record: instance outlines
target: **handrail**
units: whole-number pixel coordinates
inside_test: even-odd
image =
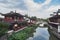
[[[54,24],[59,25],[59,23],[52,22],[48,22]]]

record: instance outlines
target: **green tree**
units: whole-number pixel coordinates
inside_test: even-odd
[[[31,20],[33,20],[37,21],[37,17],[35,16],[30,17]]]

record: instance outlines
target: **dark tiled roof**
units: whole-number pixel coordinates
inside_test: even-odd
[[[48,18],[50,19],[51,18],[56,19],[60,18],[60,15],[56,16],[55,14],[55,16]]]
[[[49,19],[52,18],[60,18],[60,15],[57,15],[60,13],[60,9],[59,8],[57,12],[53,12],[57,14],[55,15],[54,16],[49,18]]]
[[[15,12],[9,12],[11,13],[3,14],[1,15],[6,16],[15,16],[22,17],[24,16],[20,14]]]

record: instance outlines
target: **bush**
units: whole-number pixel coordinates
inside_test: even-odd
[[[8,36],[8,40],[26,40],[29,36],[33,36],[30,34],[34,31],[34,27],[37,25],[33,26],[31,26],[30,28],[30,26],[21,31],[17,32],[18,33],[13,33],[9,38]]]
[[[6,23],[0,22],[0,37],[5,34],[8,29],[8,26],[10,26]]]
[[[10,25],[6,23],[0,22],[0,28],[8,28],[9,26]]]

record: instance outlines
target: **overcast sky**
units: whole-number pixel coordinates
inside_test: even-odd
[[[35,16],[39,18],[48,18],[50,14],[51,14],[55,11],[57,11],[60,7],[60,0],[0,0],[0,12],[5,13],[12,11],[16,11],[15,10],[19,13],[24,14],[28,14],[30,16]],[[0,17],[1,17],[1,16],[0,15]]]

